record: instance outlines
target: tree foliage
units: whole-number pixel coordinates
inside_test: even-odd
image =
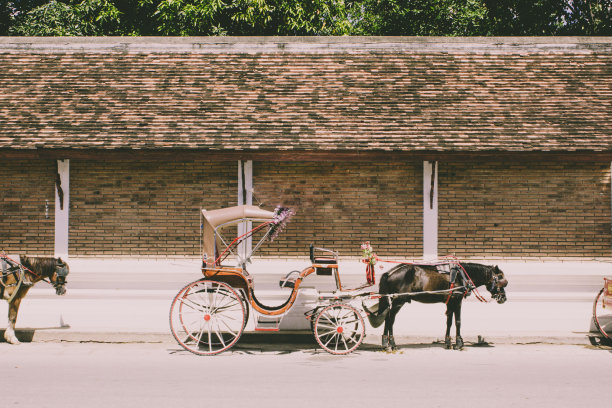
[[[485,3],[488,10],[491,23],[491,31],[498,35],[612,35],[612,0],[486,0]]]
[[[417,36],[448,35],[456,36],[487,35],[486,18],[487,11],[480,0],[367,0],[364,4],[366,11],[362,25],[362,33],[376,33],[376,35],[402,35]]]
[[[177,35],[416,35],[467,36],[484,35],[612,35],[612,0],[0,0],[0,35],[62,36],[67,35]]]
[[[79,2],[64,2],[53,0],[48,3],[44,3],[26,12],[21,12],[16,16],[19,23],[9,28],[9,32],[14,35],[59,36],[82,36],[111,35],[120,33],[120,24],[119,11],[111,0],[94,0]]]

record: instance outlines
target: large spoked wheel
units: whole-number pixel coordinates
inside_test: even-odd
[[[186,286],[175,296],[170,309],[170,323],[172,334],[180,345],[190,352],[200,355],[214,355],[230,349],[239,339],[246,323],[245,306],[239,294],[230,286],[224,283],[210,280],[198,280]]]
[[[599,339],[589,335],[589,339],[592,344],[596,345],[602,342],[610,343],[612,340],[609,333],[612,333],[612,310],[604,308],[603,299],[604,289],[601,289],[594,301],[593,306],[593,324],[596,330],[598,330],[602,337]]]
[[[365,327],[363,319],[360,313],[350,305],[339,303],[324,307],[318,314],[314,323],[314,332],[315,338],[319,345],[326,351],[332,354],[341,355],[348,354],[357,349],[362,342],[365,336]]]

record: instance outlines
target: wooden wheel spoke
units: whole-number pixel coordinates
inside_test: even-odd
[[[223,337],[221,333],[219,333],[220,327],[218,320],[217,319],[215,333],[219,339],[225,349],[226,345],[224,341]]]
[[[332,336],[331,335],[329,339],[325,344],[326,347],[336,336],[337,338],[337,334],[339,333],[335,332]]]
[[[324,332],[319,334],[319,337],[326,337],[324,336],[329,335],[333,333],[337,333],[337,331],[335,328],[332,330],[328,330],[330,331]]]
[[[340,337],[341,338],[343,343],[344,343],[345,349],[345,350],[349,350],[350,348],[346,342],[345,336],[341,334]]]
[[[233,331],[231,327],[223,320],[221,320],[221,321],[226,327],[229,332],[230,333],[234,336],[237,336],[237,332]]]
[[[186,306],[196,311],[204,311],[206,307],[202,305],[197,303],[193,300],[190,298],[184,297],[180,299],[184,306]]]

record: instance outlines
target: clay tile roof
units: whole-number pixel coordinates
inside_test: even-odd
[[[5,37],[0,39],[0,149],[193,149],[247,151],[267,150],[420,151],[564,151],[611,152],[612,148],[612,38],[469,38],[335,37],[298,38],[21,38]]]

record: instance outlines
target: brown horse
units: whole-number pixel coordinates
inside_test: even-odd
[[[0,255],[1,272],[0,289],[1,297],[8,301],[9,305],[8,312],[8,326],[4,334],[4,338],[8,343],[15,344],[20,343],[15,334],[14,330],[19,308],[22,301],[31,287],[36,283],[42,280],[47,280],[55,289],[57,295],[62,295],[66,293],[66,278],[69,272],[69,268],[67,264],[59,258],[45,257],[33,257],[21,256],[20,264],[4,256]]]
[[[451,349],[451,340],[450,333],[453,317],[455,319],[456,337],[455,349],[462,349],[464,344],[460,333],[461,323],[461,307],[463,299],[473,288],[484,285],[494,299],[499,303],[504,303],[506,300],[505,287],[509,284],[503,273],[497,266],[490,266],[473,263],[449,264],[446,273],[442,272],[440,266],[432,265],[400,264],[382,275],[379,286],[379,294],[383,295],[377,307],[371,310],[364,308],[373,327],[378,327],[384,321],[385,325],[382,341],[385,348],[395,350],[396,346],[393,333],[393,327],[396,315],[405,303],[409,303],[413,300],[424,303],[446,303],[447,307],[446,314],[447,318],[446,325],[445,344],[446,348]],[[451,282],[458,290],[450,292]]]

